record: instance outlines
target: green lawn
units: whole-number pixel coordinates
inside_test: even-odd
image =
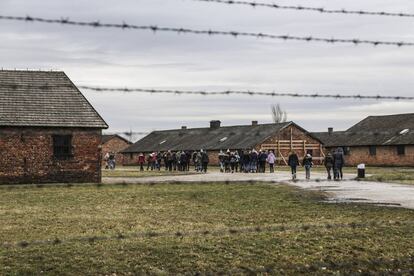
[[[59,275],[81,275],[170,274],[188,273],[215,274],[222,272],[229,274],[268,273],[272,274],[325,273],[340,272],[344,274],[355,273],[413,273],[414,249],[414,211],[404,209],[352,204],[334,204],[324,203],[322,194],[300,190],[285,185],[275,186],[263,184],[159,184],[153,185],[57,186],[42,186],[0,187],[0,275],[37,275],[41,273]]]

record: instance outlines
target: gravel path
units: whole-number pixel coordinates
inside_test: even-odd
[[[399,207],[414,209],[414,186],[395,184],[352,180],[356,175],[346,174],[344,177],[346,181],[327,181],[324,173],[313,173],[311,181],[306,181],[303,173],[298,174],[299,181],[295,182],[291,181],[290,173],[284,172],[278,172],[275,174],[265,173],[267,174],[242,174],[238,173],[230,174],[225,174],[217,172],[211,172],[206,174],[182,175],[147,177],[138,178],[128,177],[107,177],[103,178],[103,182],[108,184],[123,183],[133,184],[146,183],[186,182],[190,183],[194,182],[198,183],[203,182],[222,182],[229,181],[233,182],[248,181],[260,181],[274,183],[285,183],[306,189],[327,192],[329,196],[329,201],[334,202],[360,202]]]

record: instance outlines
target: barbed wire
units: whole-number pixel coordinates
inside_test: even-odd
[[[398,12],[400,13],[394,12],[387,12],[379,11],[381,12],[358,10],[334,9],[328,9],[321,7],[312,7],[297,5],[283,5],[272,3],[273,4],[268,3],[258,2],[244,1],[222,0],[193,0],[193,1],[218,3],[232,5],[243,5],[253,7],[253,8],[258,7],[264,7],[268,8],[289,10],[306,11],[312,11],[321,13],[334,14],[344,14],[367,15],[378,16],[401,17],[414,17],[414,14],[408,13]]]
[[[414,96],[388,96],[374,95],[372,96],[360,94],[352,95],[346,95],[338,93],[328,94],[313,93],[307,94],[294,93],[276,92],[248,91],[231,90],[221,91],[197,91],[181,90],[159,89],[131,88],[113,88],[103,87],[87,86],[83,85],[77,88],[82,89],[98,92],[112,92],[135,93],[163,94],[184,95],[200,95],[204,96],[225,95],[238,95],[259,96],[282,97],[312,98],[322,98],[345,99],[356,99],[387,100],[414,100]]]
[[[64,85],[51,85],[47,83],[38,86],[32,85],[24,85],[13,83],[0,83],[0,87],[9,88],[13,90],[24,89],[39,89],[44,90],[60,88],[76,88],[98,92],[105,92],[136,93],[159,94],[184,95],[216,96],[220,95],[224,96],[233,95],[261,96],[276,97],[314,98],[350,99],[369,100],[394,100],[398,101],[405,100],[414,100],[414,96],[394,96],[372,95],[357,94],[349,95],[338,93],[331,93],[327,94],[321,93],[308,93],[276,92],[269,92],[248,90],[244,91],[240,90],[211,91],[201,90],[184,90],[162,89],[134,88],[104,87],[83,85],[75,86],[70,84]],[[127,134],[125,133],[114,133],[117,134]]]
[[[67,18],[55,19],[27,16],[16,16],[0,15],[0,20],[20,21],[31,22],[37,22],[54,24],[71,25],[86,27],[103,28],[129,29],[136,30],[146,30],[154,32],[171,32],[179,34],[190,34],[214,36],[216,35],[225,36],[230,36],[235,38],[240,37],[245,37],[264,38],[277,40],[292,41],[319,42],[334,44],[337,43],[359,45],[366,44],[374,46],[396,46],[400,47],[407,46],[414,47],[414,42],[394,41],[384,41],[353,38],[355,39],[329,38],[309,36],[276,35],[272,34],[252,32],[232,31],[223,31],[208,29],[209,30],[201,29],[182,28],[174,27],[161,27],[154,25],[141,25],[129,24],[125,22],[121,23],[102,23],[99,21],[93,21],[89,22],[83,21],[74,21]]]
[[[183,230],[171,231],[156,231],[152,230],[136,232],[124,233],[120,232],[114,235],[100,235],[63,238],[56,237],[52,239],[36,240],[31,241],[23,240],[15,242],[4,242],[0,245],[4,248],[9,248],[18,247],[25,248],[29,246],[47,244],[56,245],[64,243],[82,242],[93,243],[100,241],[113,240],[120,240],[142,238],[173,237],[178,238],[202,236],[222,236],[242,234],[269,233],[275,232],[298,231],[304,231],[324,229],[332,230],[337,229],[351,228],[352,229],[372,227],[392,227],[409,226],[414,225],[414,221],[406,221],[402,222],[398,221],[373,221],[368,222],[330,223],[314,223],[280,224],[273,224],[250,226],[228,227],[208,229],[181,231]]]

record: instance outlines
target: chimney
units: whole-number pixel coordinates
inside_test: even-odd
[[[220,128],[221,122],[222,121],[217,120],[213,120],[211,121],[210,122],[210,127],[211,129],[215,129]]]
[[[329,127],[328,129],[328,133],[329,135],[333,134],[333,127]]]
[[[257,120],[253,120],[255,121],[252,121],[252,126],[257,126],[258,125],[258,121]]]
[[[181,128],[182,130],[186,130],[187,128],[187,126],[182,126]]]

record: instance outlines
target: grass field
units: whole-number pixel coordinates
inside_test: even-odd
[[[303,273],[326,274],[340,272],[344,274],[353,273],[414,273],[414,210],[353,204],[331,204],[322,202],[323,194],[298,190],[289,186],[274,186],[263,184],[160,184],[156,185],[42,186],[0,187],[0,275],[36,275],[42,273],[56,275],[104,275],[151,274],[155,275],[189,273],[214,274],[294,274]]]

